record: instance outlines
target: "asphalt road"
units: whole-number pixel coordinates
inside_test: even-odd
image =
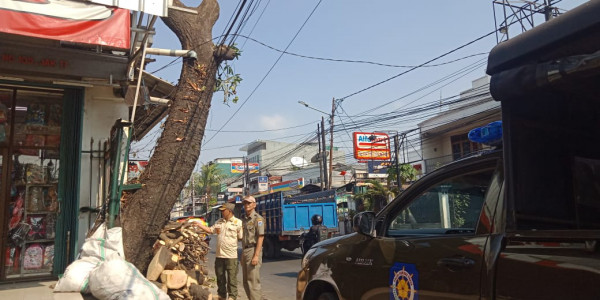
[[[261,279],[263,299],[274,300],[290,300],[295,299],[296,282],[297,274],[300,269],[301,259],[301,253],[299,248],[292,252],[283,249],[281,258],[268,260],[264,258],[261,270]],[[216,240],[216,236],[212,236],[210,244],[211,248],[206,265],[208,266],[209,272],[208,278],[215,278],[214,267]],[[242,268],[239,264],[238,281],[238,295],[237,299],[248,300],[245,293],[242,282]],[[217,296],[216,281],[211,288],[212,295]],[[238,248],[241,249],[241,243]]]

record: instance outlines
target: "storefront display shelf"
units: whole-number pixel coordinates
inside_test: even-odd
[[[28,215],[36,215],[40,214],[38,215],[47,214],[54,214],[57,212],[55,211],[27,211]]]
[[[26,245],[28,243],[45,243],[52,242],[53,244],[54,240],[55,239],[39,239],[35,240],[31,240],[25,241]]]

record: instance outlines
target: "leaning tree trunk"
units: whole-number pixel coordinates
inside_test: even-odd
[[[158,140],[154,153],[140,179],[143,187],[127,197],[122,203],[121,221],[123,229],[125,253],[126,258],[144,273],[151,258],[152,246],[169,217],[170,211],[191,174],[200,154],[200,149],[214,89],[216,73],[219,63],[227,58],[222,55],[215,55],[216,51],[212,39],[212,29],[219,15],[219,6],[217,0],[205,0],[196,8],[198,15],[174,10],[169,10],[169,16],[162,19],[178,37],[184,50],[194,50],[197,54],[197,59],[189,58],[184,59],[180,77],[162,134]],[[175,6],[186,7],[178,0],[174,0]]]

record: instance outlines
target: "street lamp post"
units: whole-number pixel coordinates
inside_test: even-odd
[[[308,108],[319,112],[329,117],[330,121],[330,138],[329,161],[329,167],[328,174],[324,175],[328,177],[327,184],[327,189],[330,189],[332,184],[332,176],[333,154],[333,138],[334,116],[335,112],[336,104],[335,106],[336,101],[334,97],[332,100],[332,110],[331,114],[325,112],[321,110],[315,108],[303,101],[298,101],[298,103]],[[323,143],[324,152],[326,153],[325,145]],[[323,132],[326,129],[322,128]]]

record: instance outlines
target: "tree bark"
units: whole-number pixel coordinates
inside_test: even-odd
[[[215,46],[212,41],[212,29],[219,15],[219,6],[217,0],[203,0],[199,6],[191,9],[197,10],[197,15],[175,10],[169,10],[169,17],[163,18],[164,23],[178,36],[183,50],[195,50],[198,59],[184,58],[180,77],[162,134],[158,140],[154,153],[140,179],[143,187],[127,197],[122,203],[121,222],[123,229],[125,253],[126,259],[144,273],[152,257],[152,247],[163,227],[169,219],[170,211],[177,200],[180,192],[190,177],[200,154],[200,150],[215,84],[215,79],[218,66],[226,57],[227,52],[221,49],[215,56]],[[187,7],[178,0],[174,0],[174,6]]]

